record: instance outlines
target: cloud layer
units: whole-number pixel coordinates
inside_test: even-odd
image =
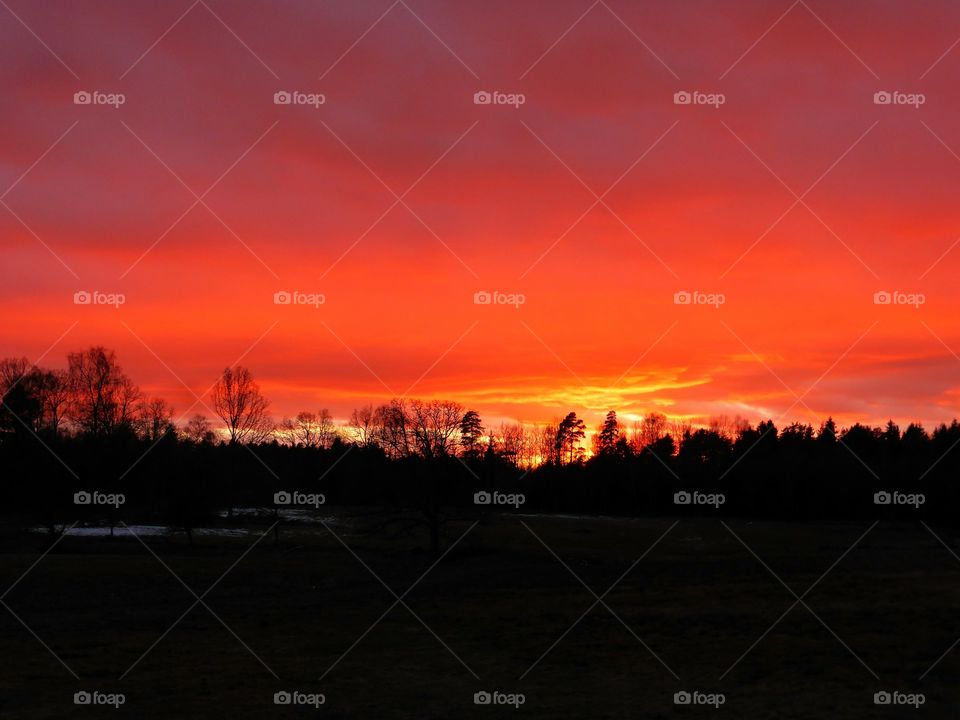
[[[724,413],[818,422],[820,418],[937,422],[957,415],[960,339],[957,324],[959,130],[957,126],[960,8],[950,2],[853,4],[551,2],[182,2],[12,2],[0,14],[0,298],[0,351],[57,365],[68,350],[97,342],[115,347],[134,378],[186,409],[226,365],[241,359],[262,381],[279,415],[322,405],[344,418],[355,404],[404,393],[458,398],[490,416],[543,421],[575,408],[593,421],[610,407],[638,415],[653,409],[687,417]],[[121,308],[73,304],[74,292],[124,293]],[[77,91],[123,94],[123,105],[74,104]],[[277,291],[324,295],[323,305],[275,305]],[[323,104],[274,104],[279,91],[323,94]],[[523,95],[522,105],[474,103],[479,91]],[[523,295],[523,304],[474,304],[475,292]],[[681,292],[720,302],[675,304]]]

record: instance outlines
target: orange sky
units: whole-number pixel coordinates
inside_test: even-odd
[[[595,424],[606,410],[699,417],[721,413],[811,422],[825,418],[938,422],[960,414],[958,194],[960,187],[960,6],[950,2],[798,2],[426,2],[107,2],[9,0],[0,11],[0,149],[0,352],[63,366],[66,352],[96,343],[116,348],[124,367],[149,392],[164,395],[183,413],[238,358],[260,378],[278,416],[326,406],[342,420],[354,406],[402,394],[456,398],[490,418],[547,421],[573,409]],[[896,290],[925,296],[921,307],[874,304],[874,292]],[[295,290],[325,296],[321,307],[274,304],[274,292]],[[123,93],[123,106],[73,104],[75,91]],[[273,104],[280,90],[324,94],[320,107]],[[121,307],[73,304],[74,292],[123,293]],[[523,294],[520,307],[473,304],[476,291]],[[721,106],[674,104],[678,90],[724,94]],[[679,291],[724,294],[720,307],[674,304]],[[474,92],[523,93],[523,105],[476,105]],[[874,104],[877,91],[923,94],[923,105]]]

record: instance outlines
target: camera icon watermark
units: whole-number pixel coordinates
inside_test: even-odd
[[[326,102],[325,94],[315,93],[307,93],[299,91],[278,91],[274,93],[273,99],[274,105],[302,105],[311,106],[317,109]]]
[[[681,90],[674,93],[672,102],[676,105],[698,105],[711,106],[717,109],[726,102],[725,94],[719,93],[706,93],[699,91],[689,91]]]
[[[908,506],[917,509],[924,504],[926,499],[924,494],[920,493],[906,493],[895,491],[881,491],[874,494],[873,501],[875,505]]]
[[[926,103],[926,96],[922,93],[907,93],[899,91],[876,91],[873,96],[873,104],[878,105],[911,106],[917,109]]]
[[[517,709],[525,703],[525,695],[521,693],[505,693],[496,690],[492,691],[479,691],[473,694],[473,704],[478,705],[503,706],[511,706]]]
[[[106,93],[98,91],[76,91],[73,96],[74,105],[110,106],[117,109],[126,102],[126,98],[124,94],[120,93]]]
[[[473,302],[477,305],[501,305],[512,306],[517,309],[526,303],[526,296],[522,293],[506,293],[495,290],[491,292],[482,290],[473,293]]]
[[[126,696],[122,693],[105,693],[96,690],[92,691],[79,691],[73,694],[73,704],[78,705],[107,706],[111,706],[117,709],[126,702]]]
[[[310,506],[317,508],[325,503],[325,495],[317,493],[304,493],[296,491],[280,491],[274,494],[274,504],[282,506]]]
[[[297,291],[286,291],[282,290],[273,293],[273,302],[277,305],[295,305],[310,306],[317,308],[326,303],[326,298],[324,294],[320,293],[308,293]]]
[[[922,293],[908,293],[897,290],[891,291],[880,290],[873,294],[873,301],[875,305],[911,306],[917,309],[926,303],[926,296]]]
[[[520,493],[504,493],[496,491],[489,491],[483,490],[474,494],[474,505],[481,505],[511,506],[517,509],[525,503],[525,495]]]
[[[722,293],[707,293],[699,291],[678,291],[673,294],[673,302],[677,305],[688,305],[711,306],[717,309],[726,303],[726,296]]]
[[[297,690],[287,691],[274,692],[273,701],[275,705],[313,706],[315,709],[326,703],[325,695],[321,693],[305,693]]]
[[[106,293],[98,291],[86,291],[82,290],[73,293],[73,303],[76,305],[105,305],[117,308],[126,303],[126,299],[124,293]]]
[[[711,706],[717,709],[726,702],[725,694],[721,693],[706,693],[698,691],[684,691],[674,692],[673,699],[675,705],[686,705]]]
[[[715,510],[725,503],[725,495],[720,493],[704,493],[696,491],[681,491],[674,494],[674,505],[681,505],[706,506],[712,506]]]
[[[520,93],[505,93],[497,91],[481,91],[474,92],[473,101],[475,105],[504,105],[511,106],[517,109],[526,102],[526,98],[524,94]]]
[[[73,495],[73,501],[75,505],[83,505],[112,506],[116,509],[125,503],[125,495],[120,493],[104,493],[96,491],[79,491]]]
[[[915,710],[925,703],[925,694],[921,693],[905,693],[897,690],[889,691],[884,691],[874,692],[873,699],[875,705],[912,706]]]

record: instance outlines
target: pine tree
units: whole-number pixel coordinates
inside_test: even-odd
[[[616,454],[618,443],[621,437],[621,429],[615,411],[611,410],[606,415],[605,419],[594,438],[594,453],[601,456]]]

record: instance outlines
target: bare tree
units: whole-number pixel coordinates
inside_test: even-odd
[[[380,446],[388,456],[394,459],[408,457],[413,453],[413,434],[406,401],[402,399],[392,399],[389,404],[379,406],[374,410],[373,427],[375,443]]]
[[[490,451],[514,464],[521,469],[529,470],[549,460],[556,455],[555,445],[559,426],[543,425],[528,425],[521,422],[507,423],[501,422],[499,426],[488,430]]]
[[[535,438],[536,428],[526,426],[519,422],[501,425],[501,436],[503,440],[504,455],[522,469],[530,469],[536,464],[536,442]]]
[[[140,433],[147,439],[153,441],[157,440],[173,427],[173,409],[163,398],[156,397],[149,399],[145,399],[140,402],[137,409],[137,423]]]
[[[668,420],[665,415],[655,412],[651,412],[646,415],[637,423],[633,426],[633,436],[631,440],[634,450],[638,452],[660,440],[666,433],[668,424]]]
[[[280,429],[285,439],[290,445],[317,448],[328,448],[332,443],[336,434],[336,430],[332,416],[327,409],[323,409],[316,413],[301,410],[294,419],[284,419],[280,425]]]
[[[403,517],[398,518],[401,525],[426,525],[429,535],[431,551],[435,557],[439,556],[441,528],[444,521],[444,506],[448,503],[450,488],[448,475],[458,444],[464,412],[463,407],[455,402],[434,400],[430,401],[393,399],[390,403],[376,407],[371,416],[373,441],[392,459],[417,461],[402,463],[408,472],[418,508],[422,519],[409,522]],[[362,413],[355,411],[351,422],[365,428],[367,421]]]
[[[511,423],[501,422],[498,427],[491,428],[487,431],[488,443],[488,451],[513,463],[522,468],[532,467],[533,436],[532,431],[519,422]]]
[[[368,404],[368,405],[353,410],[349,420],[349,431],[353,437],[356,444],[365,447],[375,442],[375,412],[373,406]]]
[[[11,357],[0,360],[0,394],[4,395],[12,389],[14,385],[21,381],[29,372],[33,368],[28,359],[24,357],[18,358]]]
[[[710,418],[707,422],[707,427],[717,434],[730,440],[736,439],[750,424],[746,419],[738,415],[732,418],[728,415],[718,415]]]
[[[37,371],[26,358],[7,358],[0,361],[0,398],[2,402],[0,409],[0,427],[8,431],[21,432],[24,427],[36,431],[42,416],[42,406],[36,392],[36,379]]]
[[[394,399],[387,404],[379,406],[374,410],[369,421],[358,415],[359,411],[354,411],[353,423],[370,423],[370,430],[364,428],[363,433],[370,436],[392,459],[419,455],[427,459],[432,459],[453,454],[464,414],[463,407],[455,402],[434,400],[430,401]]]
[[[691,420],[686,418],[674,418],[669,422],[670,432],[669,434],[678,442],[687,434],[691,432],[693,428],[693,424]]]
[[[555,451],[555,442],[558,430],[558,425],[548,425],[536,426],[532,432],[533,456],[535,464],[542,464],[548,462],[553,458]]]
[[[68,354],[68,375],[69,399],[67,403],[67,415],[73,424],[82,431],[94,435],[106,435],[124,426],[132,426],[135,416],[136,405],[140,397],[140,390],[121,369],[112,350],[97,346],[84,351]]]
[[[423,458],[432,459],[453,454],[454,440],[461,427],[461,421],[464,415],[464,409],[458,402],[433,400],[428,402],[413,399],[409,404],[409,416],[416,450]]]
[[[215,412],[224,423],[228,432],[230,443],[253,443],[262,442],[268,439],[274,427],[267,413],[269,404],[249,370],[241,365],[233,368],[226,368],[214,388],[213,401]]]
[[[216,437],[213,431],[213,428],[209,420],[203,414],[194,414],[187,423],[182,431],[184,436],[196,443],[208,442],[213,443]]]
[[[41,394],[43,417],[43,426],[48,429],[53,435],[57,435],[66,413],[67,406],[69,399],[69,385],[67,372],[62,370],[41,371],[39,381],[41,388]]]
[[[21,430],[24,425],[35,432],[47,431],[54,435],[58,434],[69,398],[68,374],[62,370],[48,370],[33,366],[24,358],[8,358],[0,361],[0,396],[2,403],[0,410],[0,429]]]

